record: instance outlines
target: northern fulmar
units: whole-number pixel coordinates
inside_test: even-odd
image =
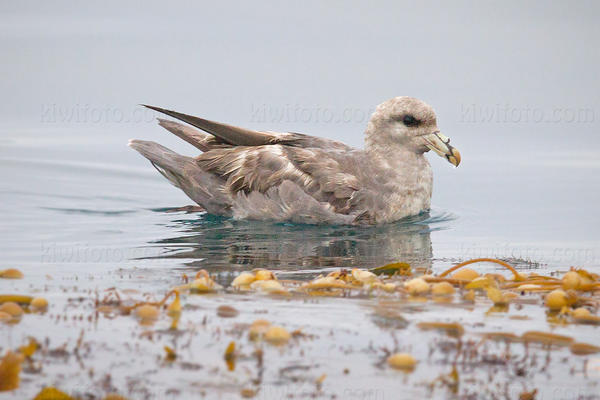
[[[364,150],[356,149],[337,141],[291,132],[283,133],[250,130],[208,120],[152,106],[144,106],[182,121],[200,130],[174,121],[159,119],[160,125],[203,152],[197,157],[182,156],[155,142],[132,140],[128,144],[148,159],[161,174],[209,213],[233,218],[316,224],[374,225],[387,223],[428,211],[430,207],[433,179],[431,167],[423,153],[432,150],[455,166],[460,164],[460,154],[439,131],[434,110],[424,102],[412,97],[396,97],[377,106],[366,127]]]

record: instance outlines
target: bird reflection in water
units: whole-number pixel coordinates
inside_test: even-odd
[[[273,223],[257,221],[237,221],[207,214],[193,214],[192,218],[173,220],[173,227],[178,229],[178,236],[153,241],[149,244],[165,249],[161,255],[152,258],[180,260],[184,267],[191,270],[206,269],[209,273],[217,275],[219,280],[228,280],[240,271],[264,268],[279,271],[287,278],[298,278],[330,268],[371,268],[393,262],[407,262],[414,268],[431,269],[433,253],[430,232],[446,228],[443,223],[452,219],[451,215],[443,213],[435,215],[425,213],[395,223],[372,227],[342,226],[323,226]],[[167,209],[154,210],[164,213]]]

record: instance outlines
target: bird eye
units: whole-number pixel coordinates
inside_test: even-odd
[[[403,123],[408,127],[413,127],[418,125],[419,124],[419,120],[418,120],[411,115],[405,115],[402,120]]]

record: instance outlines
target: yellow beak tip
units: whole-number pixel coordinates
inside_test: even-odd
[[[459,151],[457,149],[453,148],[452,149],[451,153],[448,157],[448,161],[456,167],[460,164],[461,160],[461,156]]]

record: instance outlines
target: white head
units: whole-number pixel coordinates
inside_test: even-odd
[[[401,148],[403,150],[419,154],[432,150],[457,167],[460,162],[460,152],[449,144],[450,139],[441,134],[437,124],[435,113],[431,106],[415,98],[402,96],[391,99],[378,105],[369,122],[366,132],[366,150],[372,149],[379,151],[386,149],[392,150]]]

